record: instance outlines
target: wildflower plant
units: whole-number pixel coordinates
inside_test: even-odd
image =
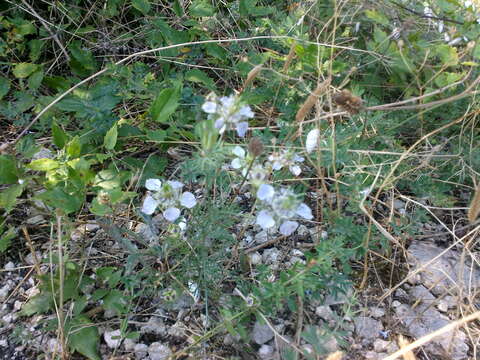
[[[190,209],[196,205],[196,197],[190,192],[181,192],[184,184],[178,181],[167,181],[163,183],[158,179],[147,179],[145,185],[149,191],[144,199],[141,211],[146,214],[149,215],[153,214],[157,208],[161,208],[163,217],[170,222],[175,222],[180,216],[182,207]]]

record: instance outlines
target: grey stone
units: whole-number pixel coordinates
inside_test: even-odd
[[[280,251],[276,248],[270,248],[272,249],[267,249],[263,252],[262,257],[264,263],[266,264],[270,264],[277,263],[280,256]]]
[[[405,208],[405,202],[401,200],[397,199],[395,199],[393,205],[396,210],[403,209]]]
[[[297,234],[300,236],[305,236],[309,234],[309,232],[308,228],[304,225],[303,224],[301,225],[297,228]]]
[[[121,336],[121,332],[120,329],[116,329],[118,330],[109,331],[105,331],[103,335],[105,341],[108,347],[113,349],[119,346],[122,340]]]
[[[150,359],[151,360],[167,360],[172,354],[172,352],[169,347],[158,342],[153,342],[148,348],[148,352]]]
[[[365,339],[372,340],[378,337],[380,331],[383,330],[383,326],[381,322],[369,317],[361,316],[354,319],[355,327],[355,331],[358,336]]]
[[[258,265],[262,263],[262,256],[258,251],[253,253],[252,253],[248,255],[249,257],[250,263],[253,265]]]
[[[273,347],[269,345],[263,344],[258,351],[258,354],[260,358],[264,360],[271,359],[273,358],[274,350],[274,348]]]
[[[385,352],[390,354],[393,353],[398,350],[398,347],[396,343],[392,341],[387,341],[380,339],[376,339],[373,344],[374,350],[378,353]]]
[[[126,351],[130,352],[134,351],[136,345],[137,345],[135,341],[134,340],[129,338],[125,338],[123,342],[123,345]]]
[[[4,270],[9,271],[13,270],[15,268],[15,264],[14,263],[10,261],[10,263],[9,261],[6,265],[5,263]]]
[[[141,237],[142,237],[145,242],[149,243],[153,243],[157,241],[158,239],[158,235],[157,235],[155,230],[150,226],[144,223],[139,223],[135,228],[135,232]]]
[[[147,356],[148,346],[144,344],[136,344],[134,348],[134,353],[137,360],[139,360],[143,359]]]
[[[444,249],[431,242],[421,241],[413,241],[408,250],[408,261],[412,267],[410,271],[415,271],[422,268],[419,274],[421,283],[432,291],[433,294],[437,296],[447,293],[458,293],[459,286],[463,286],[463,293],[469,293],[480,287],[480,267],[467,259],[462,267],[461,261],[462,257],[460,253],[454,250],[449,250],[440,256]],[[426,264],[439,255],[438,259],[427,265]]]
[[[263,230],[256,234],[255,233],[254,239],[257,244],[261,244],[267,241],[268,241],[268,235],[267,231]]]
[[[252,340],[256,343],[260,345],[264,344],[269,341],[274,337],[274,334],[272,330],[267,324],[261,324],[261,323],[257,321],[254,326],[252,334]]]
[[[348,303],[353,296],[353,288],[349,287],[346,292],[338,292],[334,295],[330,294],[326,296],[324,303],[324,305],[336,305]]]
[[[43,215],[37,215],[32,217],[31,217],[26,220],[26,223],[29,225],[36,225],[44,223],[46,221]]]
[[[439,329],[449,324],[450,320],[433,307],[432,303],[435,299],[424,286],[416,286],[409,291],[413,299],[420,300],[415,308],[405,304],[402,304],[394,309],[398,320],[406,327],[409,336],[418,339]],[[463,331],[457,329],[442,334],[436,337],[424,346],[425,350],[434,356],[456,360],[462,360],[467,359],[468,346],[466,343],[467,338]]]
[[[162,336],[166,336],[167,330],[162,319],[156,316],[151,316],[153,317],[150,317],[147,323],[140,328],[140,332],[143,333],[153,334]]]
[[[326,321],[333,320],[335,319],[335,316],[333,312],[330,307],[331,306],[324,305],[320,305],[322,306],[317,306],[315,310],[315,314],[321,318]]]
[[[377,307],[374,307],[370,308],[370,314],[373,318],[377,319],[383,317],[385,314],[385,310],[383,308]]]

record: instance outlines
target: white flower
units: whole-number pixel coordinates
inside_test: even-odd
[[[145,186],[148,190],[155,191],[160,191],[162,183],[161,182],[159,179],[147,179],[145,185]]]
[[[149,215],[153,214],[155,211],[159,203],[158,201],[153,198],[149,193],[145,198],[143,204],[142,209],[141,211],[146,214]]]
[[[219,133],[223,133],[227,129],[232,130],[234,129],[240,137],[244,137],[248,129],[248,119],[254,117],[254,113],[248,105],[240,106],[238,97],[234,95],[226,96],[219,98],[214,94],[210,94],[206,102],[202,106],[202,110],[209,114],[208,117],[215,120],[214,124],[215,128],[219,130]]]
[[[257,195],[258,199],[263,201],[270,202],[273,197],[275,192],[273,187],[271,185],[265,184],[261,184],[257,192]]]
[[[279,229],[280,233],[283,235],[288,236],[292,234],[298,227],[299,226],[298,222],[294,221],[284,221],[286,222],[282,223]]]
[[[173,207],[171,208],[167,208],[163,213],[164,218],[168,221],[173,222],[180,216],[180,210],[177,208]]]
[[[190,209],[194,207],[196,204],[196,199],[194,195],[190,192],[185,192],[181,195],[180,200],[181,205],[185,207]]]
[[[258,165],[254,165],[250,170],[249,175],[248,173],[248,178],[252,186],[256,188],[260,187],[266,180],[270,172],[261,165],[259,163]]]
[[[320,135],[320,131],[317,127],[308,133],[307,136],[305,145],[307,153],[310,153],[317,148]]]
[[[304,161],[304,158],[296,154],[289,150],[283,150],[280,152],[276,152],[267,157],[271,164],[272,170],[280,170],[284,167],[288,167],[290,172],[297,177],[301,172],[301,167],[296,163],[300,163]]]
[[[260,225],[264,230],[271,228],[275,225],[275,221],[272,216],[268,211],[264,210],[262,210],[262,212],[261,210],[257,216],[256,223],[256,224]]]
[[[196,200],[194,195],[190,192],[181,192],[184,184],[178,181],[167,181],[163,183],[158,179],[147,179],[145,185],[148,191],[143,203],[141,211],[148,215],[152,215],[158,207],[160,208],[164,217],[167,221],[173,222],[177,220],[182,212],[178,207],[193,208],[196,204]]]
[[[309,220],[313,219],[313,217],[311,209],[305,203],[301,203],[298,207],[296,211],[297,215],[298,215],[308,220]]]

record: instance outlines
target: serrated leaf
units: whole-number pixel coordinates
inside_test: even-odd
[[[151,7],[149,2],[146,0],[132,0],[132,5],[135,9],[139,10],[143,15],[149,14],[147,13],[149,12]]]
[[[27,167],[33,170],[38,171],[50,171],[55,169],[59,167],[60,165],[58,161],[51,159],[46,158],[42,158],[42,159],[35,160],[28,164]]]
[[[70,158],[75,158],[79,157],[81,153],[81,149],[82,145],[81,144],[78,136],[76,136],[67,144],[66,148],[67,156],[68,154]]]
[[[38,67],[38,65],[37,64],[29,63],[19,63],[14,65],[13,74],[16,78],[26,78],[36,71],[37,71]]]
[[[89,318],[84,315],[76,316],[69,325],[68,344],[71,349],[85,356],[91,360],[100,360],[101,358],[98,351],[98,346],[100,338],[97,327],[92,322]]]
[[[9,155],[0,155],[0,184],[13,184],[17,182],[18,178],[15,158]]]
[[[117,123],[115,123],[107,132],[104,138],[104,147],[108,150],[113,150],[116,144],[118,135]]]
[[[214,79],[209,78],[207,74],[204,72],[198,69],[193,69],[188,71],[185,75],[185,79],[192,82],[201,83],[205,85],[208,89],[214,91],[215,89],[215,84],[213,80]]]
[[[30,316],[34,314],[43,313],[49,311],[53,302],[53,295],[49,292],[43,292],[33,297],[22,307],[21,314],[23,315]]]
[[[150,109],[150,113],[153,119],[158,122],[165,122],[170,115],[174,113],[179,104],[180,94],[178,90],[173,88],[169,88],[161,91],[153,103]]]
[[[11,211],[15,207],[17,198],[23,193],[23,186],[19,184],[16,184],[11,186],[4,190],[0,192],[0,208],[4,209],[7,213]]]
[[[7,94],[10,88],[10,80],[2,76],[0,76],[0,100]]]
[[[56,146],[61,149],[64,147],[68,140],[68,136],[63,130],[56,122],[52,122],[52,133],[53,141]]]
[[[194,17],[204,17],[213,16],[215,13],[215,9],[211,4],[204,0],[196,0],[190,5],[189,10],[190,15]]]

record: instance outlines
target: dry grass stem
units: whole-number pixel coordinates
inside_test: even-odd
[[[300,108],[297,113],[295,118],[297,123],[301,123],[312,108],[315,104],[318,99],[322,94],[326,92],[331,82],[331,77],[329,77],[322,82],[318,83],[317,88],[309,95],[307,99]]]
[[[472,200],[470,206],[468,213],[468,220],[473,224],[480,213],[480,186],[478,186],[476,190]]]

